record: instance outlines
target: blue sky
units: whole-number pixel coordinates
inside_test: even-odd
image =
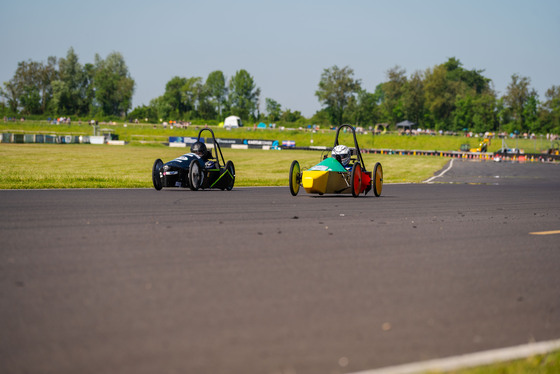
[[[351,67],[365,89],[373,93],[377,84],[385,81],[387,70],[397,65],[405,69],[408,76],[446,61],[450,57],[457,57],[466,69],[484,70],[484,75],[492,80],[499,94],[504,94],[513,74],[530,77],[532,86],[543,100],[546,89],[560,84],[560,0],[509,1],[495,0],[385,0],[313,1],[301,0],[263,1],[189,0],[177,1],[111,0],[84,1],[80,0],[16,1],[0,0],[0,83],[10,80],[21,60],[47,61],[48,56],[65,57],[69,48],[73,47],[82,64],[93,62],[96,53],[104,58],[114,50],[122,54],[136,83],[133,106],[148,104],[150,100],[163,94],[166,84],[173,76],[206,78],[211,71],[222,70],[228,79],[241,69],[247,70],[261,89],[261,111],[265,111],[264,98],[272,98],[281,104],[283,109],[300,110],[307,118],[322,108],[315,95],[322,71],[334,65]]]

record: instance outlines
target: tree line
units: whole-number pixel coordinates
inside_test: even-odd
[[[19,62],[13,77],[0,88],[0,95],[7,100],[2,103],[4,115],[58,115],[123,117],[131,107],[135,83],[131,77],[123,57],[119,52],[110,53],[104,60],[96,53],[94,63],[79,64],[78,56],[71,47],[64,58],[49,57],[46,63],[33,61],[25,61]]]
[[[151,100],[149,104],[131,108],[135,84],[121,53],[113,52],[103,59],[97,54],[93,63],[80,64],[74,49],[70,47],[65,58],[48,57],[47,62],[20,61],[13,77],[0,88],[0,94],[4,99],[0,107],[4,115],[17,116],[40,115],[140,119],[155,122],[162,120],[188,121],[193,120],[220,120],[229,115],[237,115],[246,121],[261,121],[334,126],[346,123],[364,127],[371,127],[381,123],[392,126],[404,120],[412,121],[422,128],[458,132],[467,130],[480,133],[490,131],[529,133],[560,133],[560,86],[551,85],[542,101],[531,87],[529,78],[513,74],[504,95],[498,97],[490,78],[484,76],[484,70],[467,70],[457,58],[449,58],[446,62],[409,75],[397,65],[386,72],[386,81],[378,84],[373,92],[368,92],[350,67],[333,66],[323,70],[315,95],[323,107],[310,118],[306,118],[298,111],[292,111],[269,97],[261,104],[261,92],[250,73],[242,68],[228,79],[221,70],[213,71],[206,77],[173,77],[167,82],[164,94]],[[265,112],[259,111],[262,104]]]
[[[492,85],[491,79],[484,76],[482,70],[466,70],[457,58],[449,58],[446,62],[408,76],[405,70],[396,65],[386,72],[386,81],[377,85],[374,92],[368,92],[361,87],[361,80],[354,78],[354,71],[348,67],[341,68],[334,66],[323,71],[316,95],[322,103],[329,118],[333,124],[349,123],[366,126],[381,123],[393,125],[405,120],[416,123],[420,128],[455,132],[470,131],[479,133],[490,132],[525,133],[560,133],[560,86],[554,85],[546,91],[544,100],[540,101],[536,91],[530,87],[530,78],[513,74],[504,95],[498,96]]]

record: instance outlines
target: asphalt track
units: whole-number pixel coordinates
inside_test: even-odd
[[[150,190],[0,190],[0,373],[232,373],[257,374],[348,373],[560,338],[560,165],[454,161],[453,167],[427,185],[385,185],[381,198],[369,197],[290,195],[288,188],[235,188],[231,191]]]

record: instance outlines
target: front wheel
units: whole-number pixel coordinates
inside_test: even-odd
[[[153,165],[152,174],[152,179],[154,188],[158,191],[162,189],[163,185],[162,179],[161,170],[163,166],[163,163],[161,159],[156,159]]]
[[[359,162],[357,162],[353,165],[351,173],[351,186],[352,196],[354,197],[358,197],[360,192],[361,192],[362,172],[361,166]]]
[[[291,165],[290,167],[289,178],[289,183],[290,191],[293,196],[297,195],[299,191],[301,179],[300,166],[297,160],[294,160]]]
[[[377,162],[374,167],[373,176],[373,185],[374,195],[378,198],[381,194],[383,186],[383,169],[381,163]]]
[[[188,176],[189,180],[189,186],[191,190],[195,191],[199,189],[201,187],[202,183],[202,169],[198,160],[194,160],[190,163]]]

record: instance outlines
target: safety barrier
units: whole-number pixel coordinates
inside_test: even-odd
[[[81,135],[83,136],[71,135],[56,135],[34,134],[25,134],[1,133],[0,142],[5,143],[14,143],[21,144],[25,143],[56,144],[100,144],[123,145],[127,142],[124,141],[120,141],[113,136],[112,138],[107,136],[89,136]]]

